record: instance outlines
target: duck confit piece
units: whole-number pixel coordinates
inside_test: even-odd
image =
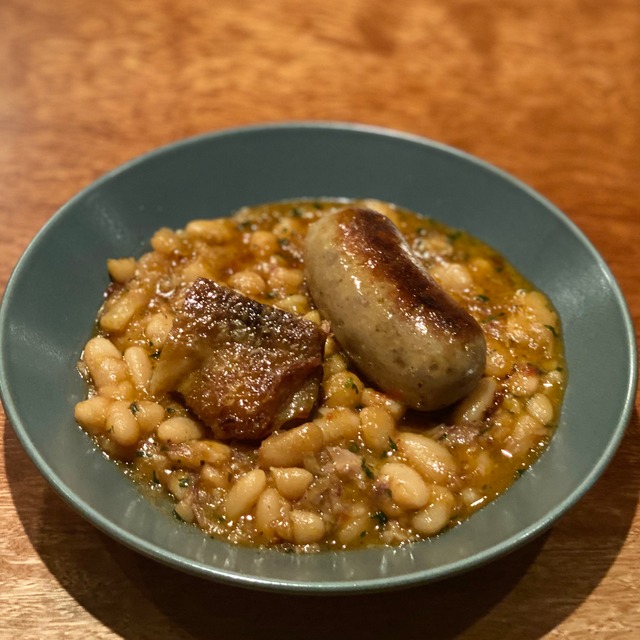
[[[290,422],[303,420],[308,417],[317,401],[322,373],[322,358],[326,334],[319,326],[298,316],[258,302],[207,279],[200,278],[187,290],[159,359],[151,381],[151,391],[155,396],[175,391],[182,396],[187,406],[221,439],[261,439]]]

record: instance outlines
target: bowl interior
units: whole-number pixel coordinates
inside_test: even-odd
[[[441,578],[483,563],[534,537],[570,508],[601,474],[618,445],[632,409],[637,367],[633,328],[623,298],[607,266],[584,236],[553,206],[521,183],[483,162],[455,150],[422,139],[385,130],[343,124],[301,123],[230,130],[187,140],[146,155],[103,177],[66,204],[36,237],[17,266],[6,290],[0,317],[1,381],[6,412],[26,451],[53,487],[97,527],[148,556],[201,576],[257,588],[310,592],[362,591],[403,586]],[[193,218],[224,216],[241,206],[298,197],[371,197],[393,202],[470,232],[502,252],[528,278],[549,295],[560,314],[565,334],[569,381],[559,427],[550,446],[535,465],[501,497],[460,526],[434,539],[405,547],[302,556],[234,547],[209,538],[178,522],[146,500],[116,466],[99,453],[73,420],[73,406],[86,392],[75,366],[81,349],[93,330],[93,320],[107,282],[105,259],[144,253],[153,232],[161,226],[180,228]]]

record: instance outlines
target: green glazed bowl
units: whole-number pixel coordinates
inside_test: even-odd
[[[101,178],[60,209],[34,239],[14,270],[0,310],[0,376],[6,413],[28,455],[56,491],[95,526],[126,545],[154,559],[199,576],[246,587],[304,593],[361,592],[402,587],[440,579],[475,567],[510,551],[541,533],[578,501],[602,473],[619,444],[632,410],[637,378],[637,358],[633,328],[625,303],[613,276],[591,244],[561,212],[534,191],[496,168],[454,149],[410,135],[369,127],[337,123],[292,123],[227,130],[182,141],[143,156]],[[471,232],[504,254],[531,281],[549,295],[560,314],[565,334],[569,381],[558,431],[539,461],[503,495],[461,525],[430,540],[401,547],[300,555],[232,546],[206,536],[149,502],[115,464],[102,455],[74,422],[73,407],[86,393],[75,367],[78,357],[92,329],[107,281],[106,258],[143,254],[154,231],[161,226],[181,228],[191,219],[227,215],[241,206],[301,197],[370,197],[392,202]]]

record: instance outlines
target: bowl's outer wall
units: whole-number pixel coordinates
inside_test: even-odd
[[[127,545],[168,564],[210,578],[261,588],[314,592],[370,590],[402,586],[437,579],[490,560],[538,534],[575,503],[600,475],[619,443],[631,411],[636,382],[636,354],[633,329],[626,306],[610,271],[583,235],[549,203],[513,178],[463,153],[414,137],[377,129],[345,125],[302,123],[233,130],[187,140],[144,156],[100,179],[64,206],[35,238],[13,273],[0,311],[3,400],[9,417],[25,449],[55,489],[94,524]],[[179,228],[193,218],[224,216],[241,206],[298,197],[372,197],[392,202],[469,231],[505,254],[521,272],[549,295],[560,314],[565,332],[569,383],[559,429],[546,453],[507,493],[460,526],[435,539],[401,548],[304,556],[234,547],[206,537],[169,517],[141,496],[121,470],[99,453],[73,420],[73,407],[86,390],[75,368],[107,283],[106,258],[140,254],[149,249],[148,239],[159,226]]]

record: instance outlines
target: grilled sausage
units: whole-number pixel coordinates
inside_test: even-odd
[[[310,293],[318,309],[330,322],[336,339],[363,374],[376,386],[393,397],[418,410],[435,410],[449,406],[469,393],[476,385],[484,371],[486,351],[485,339],[480,325],[438,285],[411,251],[397,227],[385,216],[369,209],[348,208],[325,216],[310,226],[305,245],[306,277]]]

